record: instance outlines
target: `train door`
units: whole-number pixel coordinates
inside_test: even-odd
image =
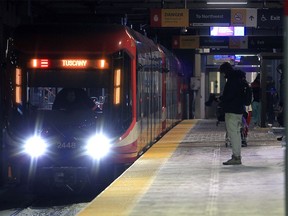
[[[152,118],[153,120],[152,125],[153,129],[152,142],[160,134],[161,128],[161,101],[162,103],[161,95],[162,89],[161,84],[161,71],[162,67],[160,59],[161,59],[160,52],[158,52],[158,51],[154,53],[154,59],[152,77],[152,103],[152,113],[153,117]]]
[[[137,109],[138,115],[138,120],[140,135],[139,142],[139,148],[141,149],[148,143],[150,143],[151,139],[151,114],[150,116],[151,110],[151,86],[152,82],[151,67],[151,57],[149,53],[144,52],[142,53],[138,53],[137,80],[137,98],[139,98],[138,103],[138,111]]]
[[[172,73],[170,72],[168,72],[166,78],[166,106],[167,110],[166,123],[167,128],[170,128],[172,124],[172,119],[171,121],[172,113],[172,107],[171,109],[172,105],[172,76],[171,78]]]
[[[144,59],[143,57],[141,58],[136,58],[139,59],[137,63],[137,80],[136,84],[137,92],[137,120],[139,131],[139,138],[138,142],[139,144],[139,148],[142,148],[143,144],[144,146],[145,140],[146,138],[144,133],[143,133],[145,126],[144,119],[143,119],[145,107],[144,108],[143,103],[145,98],[144,87],[144,81],[143,83],[144,77]],[[138,55],[141,56],[141,54]]]
[[[167,74],[167,70],[166,61],[162,64],[164,64],[164,68],[163,66],[164,71],[162,73],[162,79],[161,77],[162,81],[162,106],[161,110],[162,108],[161,114],[162,112],[161,117],[162,127],[162,131],[165,131],[167,126],[167,112],[166,93],[167,77],[166,79]]]

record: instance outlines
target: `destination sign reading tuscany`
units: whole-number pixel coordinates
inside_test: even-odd
[[[87,60],[72,60],[66,59],[68,60],[62,60],[62,66],[65,67],[86,67],[87,64]]]
[[[31,59],[31,61],[29,61],[28,67],[35,68],[40,68],[44,69],[53,68],[64,68],[75,69],[79,68],[82,69],[86,68],[103,69],[108,69],[109,67],[109,62],[106,61],[106,59],[95,59],[91,60],[87,59],[59,59],[59,60],[44,58],[46,59],[38,59],[34,58],[36,59]]]

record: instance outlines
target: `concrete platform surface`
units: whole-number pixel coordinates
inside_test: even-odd
[[[231,147],[225,147],[225,131],[224,124],[216,125],[214,120],[184,120],[161,139],[103,192],[78,214],[80,216],[97,215],[164,216],[200,216],[204,215],[211,216],[285,216],[284,201],[285,186],[284,175],[285,169],[284,160],[285,148],[277,141],[275,136],[266,129],[250,129],[248,136],[248,147],[242,148],[242,165],[226,166],[221,164],[231,157]]]

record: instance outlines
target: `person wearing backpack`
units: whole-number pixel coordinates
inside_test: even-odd
[[[220,66],[219,71],[223,74],[227,81],[226,82],[222,96],[223,109],[225,113],[225,122],[227,133],[231,143],[232,147],[232,158],[225,162],[223,162],[223,165],[238,165],[242,164],[241,157],[241,134],[240,130],[242,126],[242,117],[245,110],[245,104],[243,96],[243,82],[245,78],[245,73],[240,70],[235,70],[229,62],[225,62]]]

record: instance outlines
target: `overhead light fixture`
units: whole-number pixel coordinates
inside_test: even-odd
[[[243,0],[238,0],[228,1],[222,0],[224,1],[214,0],[208,0],[207,3],[209,5],[246,5],[247,3],[247,1]]]
[[[182,27],[184,28],[181,28],[181,33],[187,33],[188,29],[186,27]]]

